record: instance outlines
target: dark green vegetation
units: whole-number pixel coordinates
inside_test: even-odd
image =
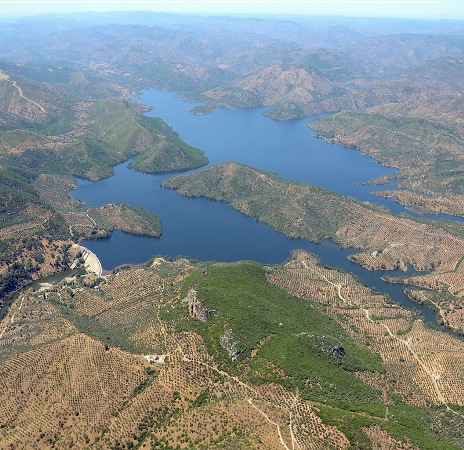
[[[202,166],[208,163],[208,159],[204,156],[203,152],[195,148],[189,146],[179,138],[178,134],[162,120],[138,115],[136,119],[137,124],[150,132],[154,139],[153,143],[154,149],[149,148],[141,152],[129,166],[143,172],[154,173],[180,171],[190,169]]]
[[[318,241],[327,236],[334,237],[337,230],[345,223],[355,218],[358,209],[369,210],[353,200],[319,187],[283,179],[272,173],[256,169],[233,162],[228,162],[191,174],[176,176],[163,182],[163,186],[175,189],[182,195],[189,197],[204,197],[226,202],[242,212],[252,217],[291,237],[301,237],[314,241]]]
[[[337,321],[315,308],[316,303],[290,295],[267,281],[266,276],[282,267],[266,267],[254,262],[226,264],[194,263],[185,259],[123,270],[108,279],[94,282],[83,276],[43,293],[32,294],[24,300],[23,308],[28,314],[17,314],[14,327],[7,328],[5,336],[9,345],[0,347],[0,353],[8,365],[3,373],[12,383],[21,378],[15,370],[29,374],[31,370],[29,359],[37,352],[45,357],[48,372],[34,371],[34,381],[23,394],[25,399],[41,395],[54,380],[54,375],[58,370],[60,386],[79,383],[79,390],[93,389],[87,398],[75,400],[72,412],[77,421],[95,417],[97,440],[85,444],[97,448],[114,448],[119,433],[118,426],[124,426],[124,441],[141,444],[146,438],[158,443],[169,429],[176,429],[192,414],[223,419],[216,423],[215,440],[235,442],[238,448],[248,448],[242,441],[252,436],[229,424],[220,407],[230,408],[240,400],[244,406],[257,387],[271,393],[279,386],[309,402],[324,423],[335,426],[347,436],[353,449],[370,449],[371,444],[363,430],[376,425],[401,442],[410,441],[421,449],[458,449],[450,443],[459,439],[453,430],[459,428],[459,420],[440,406],[416,407],[405,405],[397,395],[386,405],[381,391],[377,391],[360,379],[359,374],[382,377],[386,373],[379,355],[357,345]],[[66,391],[60,391],[50,400],[20,402],[19,412],[54,408],[57,420],[41,427],[61,444],[71,437],[73,430],[58,424],[66,414],[54,398],[68,399]],[[183,299],[192,289],[196,289],[196,298],[207,313],[205,322],[189,316],[187,303]],[[147,365],[140,355],[169,353],[167,363]],[[251,387],[241,394],[227,388],[236,380]],[[202,346],[191,345],[199,340],[205,343],[209,358]],[[97,395],[107,390],[112,393],[111,399]],[[10,429],[1,429],[5,437],[11,437]],[[166,445],[176,439],[166,434]],[[78,367],[91,367],[90,371],[80,372]],[[198,438],[197,446],[209,444]]]
[[[69,229],[63,218],[59,213],[54,211],[49,203],[42,199],[33,185],[35,175],[26,169],[13,167],[3,166],[0,171],[0,306],[5,296],[23,285],[26,281],[48,273],[65,269],[72,263],[72,257],[69,252],[70,245],[69,241],[70,235]],[[44,255],[48,255],[46,264]],[[65,245],[61,241],[68,241]]]
[[[35,65],[27,66],[0,62],[0,90],[2,94],[0,105],[0,127],[3,131],[0,137],[0,226],[3,249],[0,267],[2,280],[0,298],[26,280],[68,267],[60,262],[49,263],[42,257],[27,266],[22,263],[30,260],[33,255],[25,254],[21,247],[23,237],[34,239],[46,236],[54,240],[76,241],[79,237],[106,237],[115,227],[131,233],[152,236],[161,236],[161,224],[154,213],[122,205],[108,205],[84,211],[66,195],[66,190],[73,186],[72,177],[100,180],[113,174],[113,166],[135,156],[132,164],[137,170],[154,173],[184,170],[204,165],[208,161],[201,151],[189,146],[162,120],[142,116],[143,108],[126,99],[122,88],[116,85],[108,86],[100,80],[91,82],[82,73],[61,67]],[[11,265],[16,262],[25,269],[21,271]],[[37,262],[44,270],[35,270]]]
[[[223,370],[252,385],[267,383],[280,384],[312,402],[324,423],[335,425],[347,435],[353,448],[365,449],[372,448],[362,429],[376,425],[400,441],[408,440],[422,449],[454,449],[459,448],[443,441],[449,439],[448,432],[430,430],[429,425],[432,420],[446,430],[455,419],[440,407],[421,408],[404,405],[399,399],[387,406],[382,403],[380,394],[356,377],[354,372],[384,373],[379,356],[356,345],[335,320],[318,311],[307,301],[290,295],[265,280],[266,272],[271,269],[252,262],[223,265],[202,265],[183,281],[180,294],[174,304],[170,302],[161,310],[160,321],[169,325],[171,337],[181,336],[188,330],[197,332],[202,336],[210,354]],[[109,353],[115,346],[136,354],[154,351],[153,343],[137,344],[134,338],[137,332],[157,320],[154,307],[153,291],[144,297],[134,292],[131,298],[112,305],[119,288],[107,290],[103,285],[94,298],[86,300],[87,307],[98,304],[99,314],[92,314],[81,312],[82,300],[92,291],[79,285],[47,295],[47,302],[54,307],[54,320],[62,318],[76,326],[76,332],[98,339]],[[156,384],[157,366],[145,367],[145,374],[122,399],[113,416],[117,416],[135,405]],[[197,298],[210,312],[204,323],[188,316],[186,305],[181,299],[191,287],[197,290]],[[188,408],[195,409],[214,407],[218,400],[204,387],[188,403]],[[221,344],[221,338],[229,331],[238,352],[236,362],[231,362],[231,355]],[[37,349],[54,342],[46,341],[39,345],[14,346],[8,350],[23,352],[33,348]],[[136,290],[150,282],[150,271],[132,285]],[[40,336],[36,327],[47,327],[47,320],[33,321],[34,331],[33,336]],[[180,395],[176,390],[168,403],[179,408]],[[161,429],[164,422],[159,418],[149,427],[152,431]],[[340,346],[345,350],[342,354],[334,353],[333,349]],[[120,274],[129,280],[133,269]],[[182,417],[178,408],[171,413],[176,418]],[[165,292],[165,300],[175,294]]]
[[[35,189],[31,186],[32,176],[28,173],[16,168],[6,167],[0,167],[0,228],[2,228],[32,220],[34,218],[25,207],[29,205],[45,209],[46,207],[39,197]]]
[[[7,164],[29,168],[31,172],[37,174],[44,173],[67,174],[92,180],[98,180],[112,175],[114,165],[122,162],[132,156],[138,155],[133,164],[138,170],[153,173],[188,169],[206,164],[207,160],[201,151],[185,144],[172,129],[161,120],[142,116],[131,108],[125,102],[104,100],[77,106],[78,115],[83,117],[69,119],[69,126],[77,131],[81,127],[85,127],[85,133],[77,138],[49,137],[50,129],[43,130],[47,137],[37,133],[15,133],[7,136],[10,141],[3,146],[23,148],[21,152],[4,152],[0,157]],[[17,142],[10,142],[13,137],[17,137]]]
[[[189,324],[202,335],[210,353],[228,369],[243,374],[253,383],[276,382],[293,391],[297,389],[304,398],[320,401],[329,398],[337,402],[371,401],[377,398],[376,393],[352,374],[357,371],[383,372],[379,356],[357,346],[334,320],[316,310],[306,301],[290,295],[266,281],[264,268],[257,263],[245,262],[232,265],[211,267],[195,272],[185,280],[183,290],[185,295],[190,288],[196,289],[197,296],[211,312],[205,322],[195,322],[189,319]],[[237,343],[232,354],[221,346],[221,337],[229,332],[232,341]],[[340,344],[346,352],[342,355],[332,352]],[[237,364],[230,361],[234,355],[237,359]],[[253,350],[257,354],[251,357]]]
[[[430,417],[424,408],[417,408],[402,404],[388,405],[389,422],[381,418],[386,412],[386,405],[364,404],[365,410],[361,412],[353,408],[341,408],[328,404],[318,404],[318,413],[325,423],[331,424],[343,429],[355,449],[371,449],[371,444],[361,430],[366,426],[377,425],[388,430],[391,436],[399,440],[407,439],[421,449],[434,450],[434,449],[447,450],[458,449],[458,446],[442,441],[440,434],[428,431]],[[445,422],[450,419],[445,408],[433,408],[430,415],[439,418]]]
[[[435,287],[434,277],[436,273],[445,275],[458,269],[456,264],[462,259],[462,248],[461,227],[436,226],[428,223],[390,214],[385,211],[315,186],[283,179],[271,173],[235,163],[228,162],[193,173],[176,176],[163,182],[163,186],[175,189],[184,196],[203,197],[226,202],[244,214],[251,216],[288,236],[318,241],[325,237],[331,237],[342,246],[359,248],[361,252],[350,255],[350,259],[371,270],[405,268],[410,264],[417,270],[430,271],[420,279],[407,280],[417,285]],[[449,277],[442,284],[455,294],[453,307],[459,307],[460,299],[456,294],[462,287],[458,277]],[[457,330],[463,329],[458,320],[452,323]],[[442,252],[446,247],[449,257]]]
[[[23,265],[15,262],[7,268],[6,272],[2,273],[0,276],[0,291],[2,295],[6,295],[12,292],[18,288],[26,279],[30,278],[30,275]]]
[[[87,110],[89,125],[87,137],[94,147],[87,149],[82,148],[82,143],[77,144],[84,153],[84,160],[76,160],[80,157],[75,155],[77,168],[82,171],[85,178],[98,179],[113,174],[112,167],[132,156],[137,155],[133,164],[139,171],[154,173],[193,168],[208,163],[201,151],[193,148],[184,143],[172,129],[165,122],[160,119],[145,117],[130,108],[126,102],[103,101],[92,104]]]
[[[200,150],[190,147],[163,121],[142,116],[144,109],[127,99],[139,89],[156,87],[177,90],[190,99],[205,102],[194,111],[202,114],[217,108],[274,106],[266,115],[283,121],[315,113],[345,111],[315,123],[323,138],[358,147],[386,163],[401,168],[397,178],[402,187],[426,192],[413,198],[397,197],[398,201],[430,211],[449,211],[462,216],[463,177],[463,87],[464,27],[461,22],[420,22],[330,18],[289,20],[182,17],[158,14],[88,15],[17,19],[0,24],[0,299],[30,279],[67,269],[75,256],[70,245],[80,237],[105,236],[113,229],[159,237],[161,225],[154,214],[122,204],[83,209],[66,195],[76,176],[96,181],[112,175],[114,165],[133,157],[132,168],[153,174],[198,168],[208,162]],[[371,447],[363,429],[375,424],[400,441],[409,440],[422,449],[455,448],[443,441],[462,443],[460,419],[440,405],[407,406],[395,397],[386,408],[379,393],[356,376],[356,371],[380,379],[385,371],[376,355],[356,345],[335,320],[266,282],[266,269],[256,263],[218,266],[204,265],[183,281],[183,296],[193,286],[208,313],[205,323],[188,317],[177,284],[193,266],[168,274],[169,268],[120,271],[110,287],[91,277],[20,305],[14,304],[16,315],[7,318],[0,349],[9,359],[0,365],[5,396],[0,403],[1,437],[34,436],[34,443],[21,441],[16,447],[135,447],[151,435],[151,448],[175,448],[168,426],[182,418],[181,413],[210,415],[219,401],[217,388],[223,373],[202,378],[207,367],[194,364],[195,351],[190,354],[193,330],[203,337],[215,365],[255,387],[274,382],[312,401],[324,422],[344,431],[354,449]],[[376,269],[411,264],[427,270],[447,264],[452,272],[461,244],[462,226],[446,223],[439,228],[384,214],[373,208],[319,188],[281,179],[272,174],[231,163],[165,182],[184,195],[218,199],[288,235],[317,241],[326,236],[366,250],[357,260]],[[141,352],[168,351],[176,371],[157,385],[158,367],[146,367]],[[215,436],[216,448],[250,448],[254,438],[234,427]],[[213,448],[214,442],[189,437],[201,428],[202,420],[179,436],[184,447]],[[444,309],[458,297],[432,290],[427,300]],[[158,308],[158,290],[163,289],[161,312]],[[409,332],[407,322],[394,336]],[[86,419],[70,430],[88,408]],[[164,318],[178,331],[163,328]],[[414,231],[400,242],[407,229]],[[198,360],[211,361],[203,353]],[[373,249],[379,255],[368,259]]]

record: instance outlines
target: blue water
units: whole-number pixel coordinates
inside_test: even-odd
[[[396,173],[396,169],[379,165],[376,160],[353,149],[347,149],[335,144],[330,144],[316,137],[314,131],[305,125],[312,119],[305,119],[283,122],[271,120],[261,114],[266,108],[242,110],[231,110],[219,109],[210,114],[196,115],[188,113],[196,104],[187,103],[176,97],[172,93],[150,90],[142,93],[139,101],[154,108],[146,115],[160,117],[173,127],[188,144],[204,150],[212,165],[232,160],[244,164],[278,173],[282,177],[315,184],[358,199],[388,205],[399,206],[389,199],[381,199],[371,194],[372,187],[362,186],[362,183],[372,180],[384,175],[392,175]]]
[[[408,299],[403,292],[404,286],[385,282],[381,278],[386,275],[412,275],[411,269],[406,273],[399,271],[369,271],[349,260],[348,256],[357,250],[350,248],[341,249],[333,240],[327,239],[318,244],[302,239],[292,239],[251,218],[239,213],[227,204],[206,199],[181,197],[175,191],[163,188],[159,184],[170,175],[150,175],[137,172],[128,168],[127,162],[115,167],[115,176],[95,183],[79,179],[79,190],[73,191],[73,195],[85,201],[87,205],[97,206],[108,203],[122,202],[156,211],[163,225],[162,238],[139,237],[116,230],[109,239],[84,240],[82,244],[89,248],[99,257],[104,268],[108,270],[125,263],[133,264],[145,262],[156,255],[173,257],[184,256],[205,261],[218,261],[229,262],[248,259],[264,263],[280,263],[289,258],[292,250],[303,249],[316,255],[324,264],[354,273],[362,283],[388,295],[394,300],[410,309],[417,309],[429,322],[437,323],[436,314],[426,307],[417,304]]]
[[[219,109],[210,114],[202,115],[195,115],[188,112],[198,104],[186,102],[172,93],[151,89],[143,92],[138,101],[154,108],[146,115],[154,117],[160,117],[173,127],[188,144],[203,149],[210,160],[209,166],[231,160],[262,169],[273,171],[284,177],[321,186],[350,197],[384,206],[391,211],[398,214],[402,213],[421,218],[450,220],[464,222],[464,218],[443,214],[426,215],[413,212],[391,199],[375,196],[372,191],[383,189],[396,189],[394,182],[381,186],[366,186],[362,184],[385,175],[395,175],[397,169],[380,165],[375,159],[352,148],[346,148],[336,144],[330,144],[316,137],[315,132],[306,126],[319,116],[284,122],[271,120],[261,114],[267,108],[257,108],[245,110],[233,110]]]
[[[214,260],[227,262],[247,259],[265,263],[280,263],[289,257],[292,249],[304,249],[314,254],[325,264],[354,273],[361,282],[391,296],[396,301],[411,309],[418,309],[427,320],[436,323],[436,316],[434,312],[409,300],[403,293],[403,286],[384,282],[381,277],[393,272],[368,271],[346,258],[356,250],[341,248],[329,239],[317,244],[302,239],[292,239],[238,212],[227,204],[200,198],[191,199],[179,196],[175,191],[161,188],[161,182],[172,175],[149,175],[130,170],[125,162],[115,167],[115,176],[96,183],[78,179],[79,189],[70,193],[87,205],[97,206],[108,203],[126,203],[156,212],[162,222],[163,232],[161,238],[138,237],[117,231],[108,239],[84,241],[84,245],[98,255],[104,268],[109,270],[124,263],[143,263],[155,255],[175,257],[184,256],[201,260]],[[353,149],[346,149],[316,138],[312,130],[307,127],[308,119],[285,122],[273,121],[261,115],[262,109],[229,111],[221,109],[206,115],[193,115],[188,112],[194,105],[184,102],[170,93],[152,90],[143,92],[140,101],[154,108],[148,115],[162,118],[174,128],[187,143],[204,150],[212,165],[231,160],[275,172],[284,177],[319,185],[363,201],[369,201],[384,205],[397,213],[405,209],[389,199],[382,199],[371,194],[372,187],[365,187],[363,183],[381,176],[395,174],[395,169],[380,165],[372,158]]]

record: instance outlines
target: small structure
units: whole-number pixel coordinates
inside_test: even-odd
[[[167,355],[145,355],[144,358],[151,364],[158,364],[165,363],[166,361]]]

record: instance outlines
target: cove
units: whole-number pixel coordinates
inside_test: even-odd
[[[418,309],[427,321],[437,324],[436,314],[431,310],[408,299],[403,292],[404,285],[386,283],[380,277],[394,273],[378,271],[371,272],[347,259],[354,249],[342,249],[332,241],[327,240],[317,244],[302,239],[292,239],[238,212],[226,204],[200,198],[192,199],[179,196],[175,191],[162,188],[160,183],[171,175],[149,175],[130,170],[125,162],[115,167],[115,176],[96,183],[78,179],[79,189],[70,193],[87,205],[97,206],[107,203],[126,203],[157,212],[163,226],[163,235],[160,239],[134,236],[117,231],[109,239],[84,241],[84,245],[98,255],[104,268],[110,270],[121,264],[145,262],[155,255],[175,257],[184,256],[201,260],[214,260],[227,262],[247,259],[265,263],[280,263],[289,257],[293,249],[304,249],[314,254],[325,264],[354,273],[362,283],[390,296],[393,300],[410,309]],[[203,149],[210,160],[211,165],[231,160],[276,172],[281,176],[320,185],[365,201],[389,202],[389,200],[376,197],[362,183],[384,175],[394,173],[394,169],[382,166],[373,159],[353,149],[345,149],[316,138],[311,130],[305,126],[308,120],[288,122],[276,122],[262,116],[262,109],[233,111],[221,110],[204,116],[188,114],[193,104],[187,104],[172,94],[152,90],[144,93],[140,101],[153,107],[149,115],[161,117],[175,129],[187,143]]]

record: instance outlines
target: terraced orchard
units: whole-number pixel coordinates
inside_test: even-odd
[[[312,123],[311,127],[317,130],[326,140],[348,146],[354,146],[376,158],[381,162],[399,168],[398,180],[400,187],[409,190],[386,192],[382,195],[393,196],[398,201],[416,210],[428,212],[445,212],[462,216],[464,209],[463,201],[464,197],[462,173],[463,157],[463,142],[461,120],[457,114],[446,116],[444,112],[437,114],[431,113],[429,118],[427,111],[430,107],[424,107],[422,113],[416,115],[403,106],[398,108],[402,111],[387,112],[371,110],[363,113],[343,112],[330,117],[321,118]]]
[[[273,270],[267,276],[269,281],[300,297],[306,298],[316,304],[332,317],[337,317],[344,328],[357,343],[380,354],[386,371],[381,377],[358,373],[361,379],[370,380],[373,386],[380,387],[382,379],[396,379],[396,387],[385,390],[383,395],[399,396],[407,403],[417,406],[435,403],[444,405],[453,404],[462,406],[464,392],[460,388],[463,384],[463,375],[461,369],[463,362],[462,355],[463,341],[445,333],[428,329],[412,312],[390,302],[384,297],[359,284],[351,275],[322,267],[314,257],[304,252],[296,252],[293,259],[283,266]]]
[[[143,266],[125,269],[101,279],[77,275],[65,279],[60,285],[36,292],[28,289],[19,294],[0,325],[0,442],[2,448],[148,448],[311,449],[376,448],[381,441],[387,448],[456,449],[463,446],[462,384],[463,341],[427,328],[418,318],[357,283],[351,276],[320,266],[315,258],[301,251],[283,265],[266,267],[252,262],[229,264],[196,263],[183,259],[169,261],[158,257]]]

